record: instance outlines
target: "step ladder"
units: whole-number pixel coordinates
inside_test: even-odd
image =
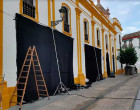
[[[44,97],[47,96],[49,101],[49,96],[45,81],[43,75],[43,74],[39,60],[35,46],[32,47],[34,48],[29,47],[27,53],[23,64],[20,72],[19,77],[17,81],[17,83],[11,98],[9,106],[10,108],[12,103],[16,103],[20,106],[19,109],[20,110],[21,110],[22,105],[26,89],[27,84],[30,71],[31,67],[31,65],[32,65],[35,78],[36,86],[37,90],[38,98],[40,97]],[[14,96],[15,97],[17,97],[18,101],[16,102],[13,101]],[[16,95],[18,91],[20,91],[22,95]],[[18,88],[20,85],[20,87],[23,86],[22,88]],[[41,83],[43,84],[40,84]]]

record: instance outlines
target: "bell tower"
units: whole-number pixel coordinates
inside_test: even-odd
[[[100,4],[100,0],[97,0],[97,4]]]

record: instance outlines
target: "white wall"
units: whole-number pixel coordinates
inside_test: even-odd
[[[17,74],[16,75],[17,70],[16,63],[16,33],[15,24],[15,20],[13,20],[16,12],[17,14],[19,11],[19,0],[11,0],[13,1],[7,0],[3,0],[3,4],[4,8],[3,11],[5,12],[3,16],[3,72],[5,75],[5,79],[8,83],[8,86],[15,86],[16,82],[16,76]],[[5,14],[6,13],[8,14]]]
[[[120,49],[120,42],[119,44],[120,40],[119,42],[119,36],[121,36],[121,31],[116,25],[115,27],[117,32],[118,32],[116,36],[116,48],[117,50]],[[121,64],[117,59],[117,69],[121,69]],[[119,55],[119,51],[116,52],[117,56]],[[121,41],[122,43],[122,39],[120,39]]]
[[[134,46],[137,53],[138,59],[138,60],[135,65],[137,65],[135,66],[139,69],[138,70],[140,74],[140,50],[139,43],[139,39],[136,38],[132,40],[133,46]]]
[[[4,12],[8,13],[8,15],[6,14],[4,14],[3,19],[4,17],[3,34],[3,73],[6,74],[6,79],[4,79],[8,82],[8,86],[15,86],[16,84],[16,79],[17,73],[16,75],[17,70],[16,61],[16,36],[15,21],[13,20],[15,15],[15,13],[19,13],[19,0],[3,0],[4,2]],[[77,41],[76,22],[76,13],[75,11],[76,5],[75,5],[69,0],[55,0],[55,16],[56,20],[60,20],[60,16],[59,9],[61,8],[62,4],[62,3],[66,3],[71,9],[71,21],[72,33],[72,37],[74,40],[73,63],[74,71],[74,77],[77,77],[78,75],[78,69],[77,50]],[[82,67],[82,71],[86,77],[85,62],[85,57],[84,44],[86,44],[84,40],[84,28],[83,19],[85,18],[88,20],[89,24],[89,36],[90,42],[91,43],[87,44],[92,46],[92,34],[91,19],[86,13],[90,14],[80,3],[81,8],[86,12],[82,12],[80,17],[81,39],[81,43]],[[38,0],[39,21],[39,23],[43,24],[44,25],[48,25],[48,0]],[[95,45],[97,48],[97,43],[96,28],[98,27],[100,30],[100,38],[101,50],[102,48],[102,40],[101,23],[94,15],[93,17],[97,23],[95,24],[94,29]],[[56,27],[57,30],[61,32],[62,32],[62,23],[59,23]],[[108,36],[108,44],[109,42],[109,35],[108,30],[104,25],[105,30],[104,37],[106,33]],[[101,54],[102,62],[102,73],[104,73],[103,58]],[[121,32],[116,26],[116,30],[121,33]],[[109,55],[110,53],[110,49],[108,49]],[[106,60],[106,56],[105,55],[104,60]],[[51,14],[51,19],[52,17],[52,12]],[[105,38],[104,41],[105,43]],[[106,48],[105,51],[106,53]]]
[[[47,0],[38,0],[38,6],[39,18],[39,22],[45,25],[48,25],[48,4]]]
[[[3,0],[3,4],[4,8],[3,11],[5,12],[3,16],[3,72],[5,75],[5,79],[8,83],[7,82],[8,86],[15,86],[16,84],[17,73],[16,58],[16,33],[15,24],[15,20],[12,20],[15,18],[15,14],[18,13],[19,13],[19,6],[20,0]],[[39,22],[43,24],[44,25],[48,25],[48,12],[47,8],[48,4],[47,4],[48,2],[44,0],[38,0],[38,4],[39,18]]]

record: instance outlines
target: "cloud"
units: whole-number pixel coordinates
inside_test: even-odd
[[[133,23],[131,24],[135,26],[140,26],[140,21],[137,21]]]
[[[123,36],[125,34],[127,34],[135,32],[140,31],[140,28],[132,26],[129,26],[125,28],[124,29],[122,32]]]
[[[118,13],[122,15],[125,15],[131,12],[130,11],[128,8],[127,10],[123,10],[122,12],[122,10],[118,12]]]
[[[111,12],[110,18],[114,18],[115,17],[119,19],[120,23],[121,23],[123,28],[122,35],[132,33],[138,31],[140,31],[140,10],[139,12],[140,8],[140,0],[100,0],[102,5],[106,10],[107,6],[110,10],[110,14]],[[95,4],[97,4],[97,0],[93,0]]]
[[[133,5],[140,5],[140,2],[134,2]]]

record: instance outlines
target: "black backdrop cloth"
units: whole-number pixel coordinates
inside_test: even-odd
[[[35,45],[38,55],[43,73],[46,84],[48,89],[49,95],[53,95],[59,83],[59,77],[57,63],[55,50],[54,45],[52,30],[51,28],[38,24],[29,19],[22,16],[18,14],[16,14],[16,30],[17,50],[17,77],[18,77],[25,58],[27,51],[29,47]],[[60,70],[62,79],[62,81],[66,87],[71,88],[74,83],[73,72],[73,39],[55,30],[54,29],[54,34],[56,42],[58,57],[60,66]],[[24,100],[24,101],[29,102],[33,101],[38,99],[34,75],[32,67],[31,66],[31,71],[29,77],[25,95]],[[22,88],[22,86],[18,84],[18,88]],[[22,92],[18,91],[18,95],[22,94],[20,93]]]
[[[91,83],[96,81],[98,74],[98,67],[99,69],[99,73],[101,77],[99,78],[103,79],[102,72],[102,68],[101,53],[101,49],[99,49],[95,47],[95,50],[94,47],[90,46],[86,44],[85,45],[85,60],[86,74],[87,80],[88,78],[90,83]],[[98,65],[96,62],[96,57],[97,55],[97,59]],[[96,55],[95,57],[95,53],[96,51]]]
[[[113,53],[112,57],[113,65],[113,71],[115,74],[115,58]]]
[[[107,70],[107,74],[109,78],[110,76],[110,66],[109,55],[110,54],[106,53],[106,63],[107,67],[106,65]]]

